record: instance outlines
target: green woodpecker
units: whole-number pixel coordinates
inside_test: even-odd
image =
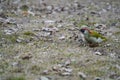
[[[86,43],[89,43],[89,46],[93,47],[98,46],[98,44],[107,40],[106,38],[97,32],[93,30],[91,30],[87,28],[83,28],[79,30],[81,31],[80,32],[84,35],[84,39],[88,42]]]

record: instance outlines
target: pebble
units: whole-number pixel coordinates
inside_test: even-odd
[[[16,20],[14,18],[10,18],[10,17],[6,19],[5,22],[8,23],[12,24],[16,24]]]
[[[5,29],[4,32],[6,35],[10,35],[13,34],[19,30],[16,28],[11,28],[9,29]]]
[[[77,60],[73,58],[72,57],[71,62],[75,62]]]
[[[64,68],[64,71],[71,73],[73,70],[74,69],[68,68]]]
[[[117,64],[116,67],[117,68],[120,70],[120,65]]]
[[[69,72],[64,72],[59,75],[63,76],[69,76],[73,75]]]
[[[87,76],[85,76],[87,75],[82,72],[78,72],[79,77],[83,79],[84,80],[85,80]]]
[[[72,5],[77,9],[79,7],[79,3],[77,2],[76,2]]]
[[[57,66],[53,66],[52,69],[54,71],[59,71],[59,69],[60,67],[56,65]]]
[[[21,42],[25,39],[24,38],[18,37],[16,40],[16,42],[20,43]]]
[[[68,60],[64,63],[65,65],[66,66],[67,66],[71,64],[71,62],[72,61]]]
[[[15,66],[16,66],[20,63],[17,62],[14,62],[10,65]]]
[[[59,40],[65,40],[65,36],[63,35],[59,37]]]
[[[56,22],[57,21],[51,20],[46,20],[42,22],[45,24],[52,24]]]
[[[44,70],[43,73],[44,75],[48,75],[49,74],[49,70]]]
[[[37,34],[38,36],[47,37],[51,35],[51,33],[49,32],[42,32]]]
[[[62,11],[62,7],[55,7],[55,11],[57,12],[61,12]]]
[[[0,17],[0,23],[5,23],[5,19]],[[1,16],[1,15],[0,14],[0,16]]]
[[[64,26],[62,24],[58,24],[57,26],[58,28],[62,28]]]
[[[116,53],[109,53],[110,55],[110,57],[115,58],[116,58]]]
[[[67,72],[71,73],[73,70],[74,69],[68,68],[63,67],[59,69],[61,72]]]
[[[85,28],[89,26],[86,25],[82,25],[81,28]]]
[[[111,44],[107,44],[104,46],[109,47],[111,46]]]
[[[59,31],[59,29],[55,27],[51,27],[53,26],[49,27],[45,27],[41,29],[44,31],[49,31],[47,32],[51,31],[55,32]]]
[[[38,29],[33,29],[33,31],[34,31],[38,32],[42,30]]]
[[[43,76],[41,76],[40,80],[49,80],[47,77]]]
[[[100,77],[96,77],[94,80],[102,80]]]
[[[119,42],[119,39],[113,39],[117,42]]]
[[[33,57],[32,56],[31,54],[23,54],[25,55],[21,55],[21,58],[24,60],[28,60]]]
[[[19,43],[23,41],[19,39],[15,40]]]
[[[116,73],[114,72],[110,74],[109,78],[116,80],[117,77],[118,79],[119,75]]]
[[[96,27],[96,28],[101,30],[105,30],[107,26],[103,24],[99,24],[97,23],[93,25]]]
[[[120,77],[119,77],[115,80],[120,80]]]
[[[64,7],[64,11],[68,11],[69,9],[69,7]]]
[[[96,51],[95,54],[101,56],[103,54],[100,52]]]
[[[74,27],[70,27],[68,30],[72,31],[76,30],[80,30],[79,29]]]
[[[29,9],[28,14],[29,14],[33,16],[35,16],[35,13],[30,11]]]
[[[49,9],[51,11],[53,8],[53,6],[48,6],[46,7],[48,11]]]
[[[10,35],[14,33],[13,31],[8,29],[9,30],[4,30],[4,31],[6,35]]]

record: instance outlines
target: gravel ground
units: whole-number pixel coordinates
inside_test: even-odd
[[[14,0],[1,0],[0,3],[0,80],[120,80],[120,0],[53,0]],[[81,33],[78,31],[81,27],[86,25],[102,34],[108,39],[106,42],[102,43],[97,47],[92,48],[87,45],[82,39]]]

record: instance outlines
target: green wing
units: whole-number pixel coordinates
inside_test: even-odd
[[[95,31],[91,31],[90,37],[91,36],[98,38],[99,38],[99,37],[105,41],[107,40],[105,37]]]

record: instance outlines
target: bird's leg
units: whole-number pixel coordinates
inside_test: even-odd
[[[97,44],[89,43],[90,48],[91,47],[96,47],[100,45],[96,43]]]

